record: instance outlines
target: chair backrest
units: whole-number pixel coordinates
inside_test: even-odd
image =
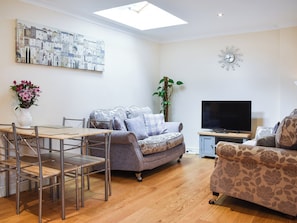
[[[62,125],[65,127],[80,127],[85,128],[85,124],[86,124],[85,118],[71,118],[63,117],[63,120]]]
[[[91,137],[88,138],[87,143],[87,154],[93,155],[106,158],[109,157],[109,150],[107,151],[105,150],[107,143],[108,145],[108,149],[110,146],[110,142],[111,138],[109,137],[107,138],[103,135],[99,135],[94,139]],[[94,119],[89,119],[88,122],[88,126],[89,128],[108,129],[113,129],[112,120],[106,121],[101,121]]]
[[[64,140],[64,146],[65,150],[73,150],[77,149],[81,153],[83,149],[83,137],[79,137],[81,138],[76,138]],[[63,117],[63,120],[62,125],[65,127],[72,127],[85,128],[86,122],[85,118],[73,118]]]
[[[15,158],[16,157],[15,152],[14,146],[12,142],[11,141],[11,136],[5,131],[1,132],[1,129],[4,128],[10,129],[11,128],[11,124],[2,124],[0,123],[0,143],[0,161],[3,160],[7,160],[11,158]]]
[[[40,142],[38,134],[38,127],[36,126],[28,128],[17,127],[14,122],[13,124],[12,122],[13,135],[13,139],[15,147],[16,152],[17,168],[17,172],[20,173],[21,164],[22,156],[30,157],[35,158],[33,162],[30,164],[34,165],[38,165],[39,169],[39,177],[42,178],[42,166],[41,151]],[[29,161],[25,163],[29,164]]]
[[[91,128],[106,129],[113,129],[112,122],[112,120],[104,120],[104,121],[93,119],[89,119],[87,125],[87,127]]]

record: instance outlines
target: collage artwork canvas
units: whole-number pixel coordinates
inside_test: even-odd
[[[19,20],[17,20],[16,33],[16,61],[20,63],[35,64],[60,67],[96,71],[104,71],[104,62],[105,48],[104,41],[100,40],[92,40],[80,34],[77,34],[43,26]]]

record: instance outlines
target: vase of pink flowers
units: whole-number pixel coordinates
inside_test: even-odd
[[[39,86],[35,85],[30,81],[24,80],[22,80],[19,84],[15,81],[13,81],[13,85],[9,87],[16,93],[16,95],[18,100],[18,104],[15,109],[17,112],[17,120],[18,124],[22,127],[30,127],[32,122],[32,117],[29,108],[33,105],[37,105],[37,101],[39,96],[40,96],[41,91]]]

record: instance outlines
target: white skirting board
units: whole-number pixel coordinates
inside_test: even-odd
[[[191,154],[199,154],[199,148],[197,147],[186,147],[186,153]]]

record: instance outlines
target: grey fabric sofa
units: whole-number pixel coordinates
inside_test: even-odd
[[[176,159],[179,162],[185,152],[185,145],[183,136],[181,132],[183,125],[179,122],[164,122],[163,114],[153,114],[151,109],[148,107],[142,107],[132,106],[127,108],[123,107],[118,107],[110,109],[98,109],[91,112],[88,123],[89,127],[106,128],[102,122],[111,120],[113,130],[111,137],[110,157],[111,161],[111,170],[131,171],[134,172],[138,181],[142,181],[142,171],[153,169]],[[103,140],[102,136],[97,136],[91,137],[91,140]],[[101,156],[100,151],[93,151],[91,155]]]

